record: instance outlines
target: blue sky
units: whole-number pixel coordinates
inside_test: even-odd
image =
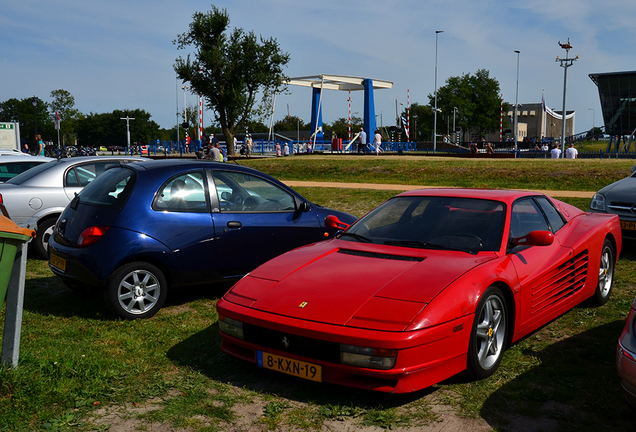
[[[392,81],[393,89],[375,91],[376,114],[381,115],[384,125],[394,124],[396,99],[405,104],[410,89],[410,102],[426,104],[435,87],[435,30],[441,30],[438,41],[438,88],[444,85],[447,78],[486,69],[499,82],[505,101],[515,103],[517,55],[514,51],[519,50],[519,103],[539,103],[544,90],[547,106],[561,111],[563,96],[563,68],[554,60],[567,54],[557,43],[571,40],[570,57],[580,57],[568,71],[567,110],[576,110],[576,132],[603,124],[598,91],[588,75],[592,73],[636,70],[636,38],[631,20],[636,16],[636,2],[628,0],[562,0],[399,0],[323,0],[319,2],[292,0],[224,0],[213,3],[229,12],[231,27],[239,27],[265,37],[274,37],[291,58],[285,73],[291,77],[327,74],[359,76]],[[177,102],[183,108],[183,92],[172,67],[176,58],[188,52],[178,51],[171,41],[187,30],[194,11],[210,11],[210,2],[193,0],[171,1],[26,0],[3,5],[0,15],[0,100],[36,96],[48,102],[51,90],[66,89],[75,97],[76,108],[85,113],[139,108],[148,111],[162,127],[171,128],[176,122]],[[309,121],[311,106],[310,89],[290,86],[290,94],[277,97],[275,121],[290,113]],[[328,122],[348,115],[347,92],[325,91],[323,117]],[[363,111],[363,93],[353,92],[352,113]],[[196,97],[187,93],[187,105],[196,105]],[[205,126],[211,123],[211,112],[205,112]]]

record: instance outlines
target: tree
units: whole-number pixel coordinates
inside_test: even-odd
[[[44,141],[52,141],[55,134],[54,126],[49,111],[49,105],[45,102],[37,98],[37,105],[34,109],[32,102],[33,98],[29,97],[21,100],[14,98],[2,102],[4,110],[0,115],[0,121],[9,122],[16,122],[20,123],[20,134],[22,138],[26,139],[30,149],[36,148],[35,133],[36,135],[36,122],[37,124],[37,133],[41,136]]]
[[[101,114],[91,113],[84,118],[78,125],[77,135],[79,143],[83,146],[106,147],[115,145],[118,146],[127,146],[127,138],[126,121],[121,119],[126,117],[127,112],[129,117],[135,119],[129,121],[131,143],[139,142],[144,145],[155,140],[159,133],[159,125],[150,119],[151,115],[143,110],[137,109],[128,111],[120,110],[116,110],[111,113],[105,113]]]
[[[432,138],[433,130],[433,124],[434,118],[433,113],[433,109],[427,105],[422,105],[418,103],[413,103],[410,107],[410,128],[408,141],[427,141]],[[401,115],[406,119],[406,111],[403,111]]]
[[[196,12],[187,32],[180,34],[174,42],[179,50],[192,46],[195,51],[195,60],[191,60],[189,54],[185,60],[181,57],[177,58],[174,68],[179,78],[189,83],[193,93],[202,94],[206,99],[206,105],[213,111],[226,139],[229,154],[234,155],[233,137],[241,126],[245,127],[251,116],[251,112],[259,91],[265,96],[285,89],[286,78],[281,69],[289,62],[289,54],[282,52],[276,40],[260,38],[260,44],[254,33],[237,28],[230,32],[228,30],[230,20],[226,9],[221,10],[212,4],[212,10],[206,13]]]
[[[337,119],[330,125],[323,124],[323,130],[331,130],[334,135],[340,138],[348,139],[349,131],[349,119],[341,117]],[[363,120],[361,118],[353,116],[351,122],[351,132],[352,138],[359,132],[360,128],[363,124]]]
[[[51,111],[50,114],[53,119],[56,111],[57,111],[60,118],[60,134],[62,138],[62,143],[64,146],[73,144],[77,137],[75,130],[77,126],[77,121],[81,119],[82,115],[78,110],[74,108],[75,100],[71,93],[62,89],[51,91],[50,96],[53,100],[49,106]]]
[[[480,68],[474,75],[465,74],[460,77],[449,77],[446,81],[446,85],[438,89],[437,100],[437,106],[447,115],[453,115],[453,108],[457,108],[456,125],[464,130],[481,135],[498,131],[500,120],[501,101],[500,97],[501,91],[497,80],[489,77],[489,71]],[[434,95],[429,94],[429,105],[434,108]],[[444,121],[443,116],[438,115],[438,131]],[[506,103],[503,110],[508,110],[510,106]]]
[[[302,119],[297,116],[287,116],[282,119],[274,123],[274,131],[294,131],[299,130],[309,129],[309,125],[306,124],[303,119]]]

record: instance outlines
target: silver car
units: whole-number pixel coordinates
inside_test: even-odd
[[[23,172],[31,168],[44,163],[55,160],[54,158],[39,156],[33,156],[25,153],[17,152],[0,151],[0,183],[3,183]]]
[[[36,255],[42,259],[48,259],[48,239],[59,215],[79,191],[110,166],[144,160],[148,158],[119,156],[89,156],[55,160],[39,165],[20,174],[0,185],[0,212],[20,226],[36,230],[36,237],[32,243]]]

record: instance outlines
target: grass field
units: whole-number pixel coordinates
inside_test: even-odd
[[[386,428],[422,427],[439,422],[438,406],[450,407],[466,419],[478,419],[496,430],[520,430],[522,425],[534,425],[532,430],[632,430],[634,417],[623,402],[614,364],[616,343],[630,305],[636,294],[636,249],[629,245],[619,260],[613,294],[607,305],[598,308],[583,304],[508,349],[498,372],[484,381],[468,381],[459,376],[414,394],[397,396],[364,392],[342,387],[309,383],[255,367],[220,353],[215,302],[228,286],[209,286],[170,294],[164,308],[150,321],[120,321],[105,308],[99,298],[81,296],[65,288],[51,273],[46,263],[31,258],[28,262],[20,363],[18,369],[0,368],[0,430],[97,431],[110,429],[112,422],[128,422],[139,430],[189,430],[193,431],[278,429],[317,430],[336,420],[350,425],[352,431],[367,426]],[[595,190],[628,174],[631,163],[624,161],[547,161],[417,160],[298,158],[248,161],[250,165],[286,180],[310,180],[416,184],[463,185],[526,188]],[[314,202],[361,216],[395,192],[358,189],[298,188],[299,192]],[[590,199],[562,199],[586,210]]]

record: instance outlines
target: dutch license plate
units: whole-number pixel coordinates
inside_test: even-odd
[[[322,372],[321,365],[314,364],[285,357],[262,351],[257,351],[257,357],[258,365],[262,367],[317,382],[322,382]]]
[[[65,272],[66,268],[66,259],[63,258],[51,252],[50,257],[50,264],[55,267],[64,272]]]
[[[621,228],[625,230],[636,230],[636,222],[622,221],[621,222]]]

